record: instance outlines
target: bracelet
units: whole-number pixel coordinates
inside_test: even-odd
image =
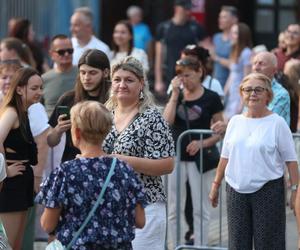
[[[215,181],[211,182],[219,187],[221,184]]]
[[[295,185],[291,185],[290,189],[293,191],[297,191],[298,185],[299,184],[293,184]]]

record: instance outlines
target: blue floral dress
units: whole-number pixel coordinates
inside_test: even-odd
[[[78,230],[90,211],[98,197],[110,169],[112,158],[108,157],[98,157],[94,158],[80,158],[65,162],[61,166],[54,170],[41,186],[41,190],[36,198],[36,202],[41,204],[48,208],[62,208],[60,220],[56,229],[57,237],[65,247],[72,239],[74,233]],[[138,202],[144,207],[146,206],[146,200],[143,185],[131,167],[122,161],[117,160],[115,170],[105,193],[103,204],[99,206],[91,220],[78,238],[72,249],[78,249],[82,250],[91,249],[132,249],[131,242],[135,236],[134,232],[135,226],[135,208]]]

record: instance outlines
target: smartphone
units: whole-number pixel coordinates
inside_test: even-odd
[[[69,120],[70,118],[70,108],[67,106],[58,106],[57,109],[59,115],[66,114],[67,116],[63,119],[65,120]]]

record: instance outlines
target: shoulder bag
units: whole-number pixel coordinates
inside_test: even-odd
[[[113,159],[110,170],[106,178],[105,182],[99,195],[96,202],[83,223],[79,229],[75,234],[73,238],[69,244],[65,248],[59,240],[55,240],[48,244],[45,250],[70,250],[73,245],[88,223],[94,214],[99,205],[102,204],[103,200],[103,196],[105,192],[111,178],[114,173],[115,166],[116,164],[117,158],[113,158]]]

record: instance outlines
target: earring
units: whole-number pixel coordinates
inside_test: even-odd
[[[144,95],[142,89],[139,94],[139,100],[143,100],[144,99]]]

